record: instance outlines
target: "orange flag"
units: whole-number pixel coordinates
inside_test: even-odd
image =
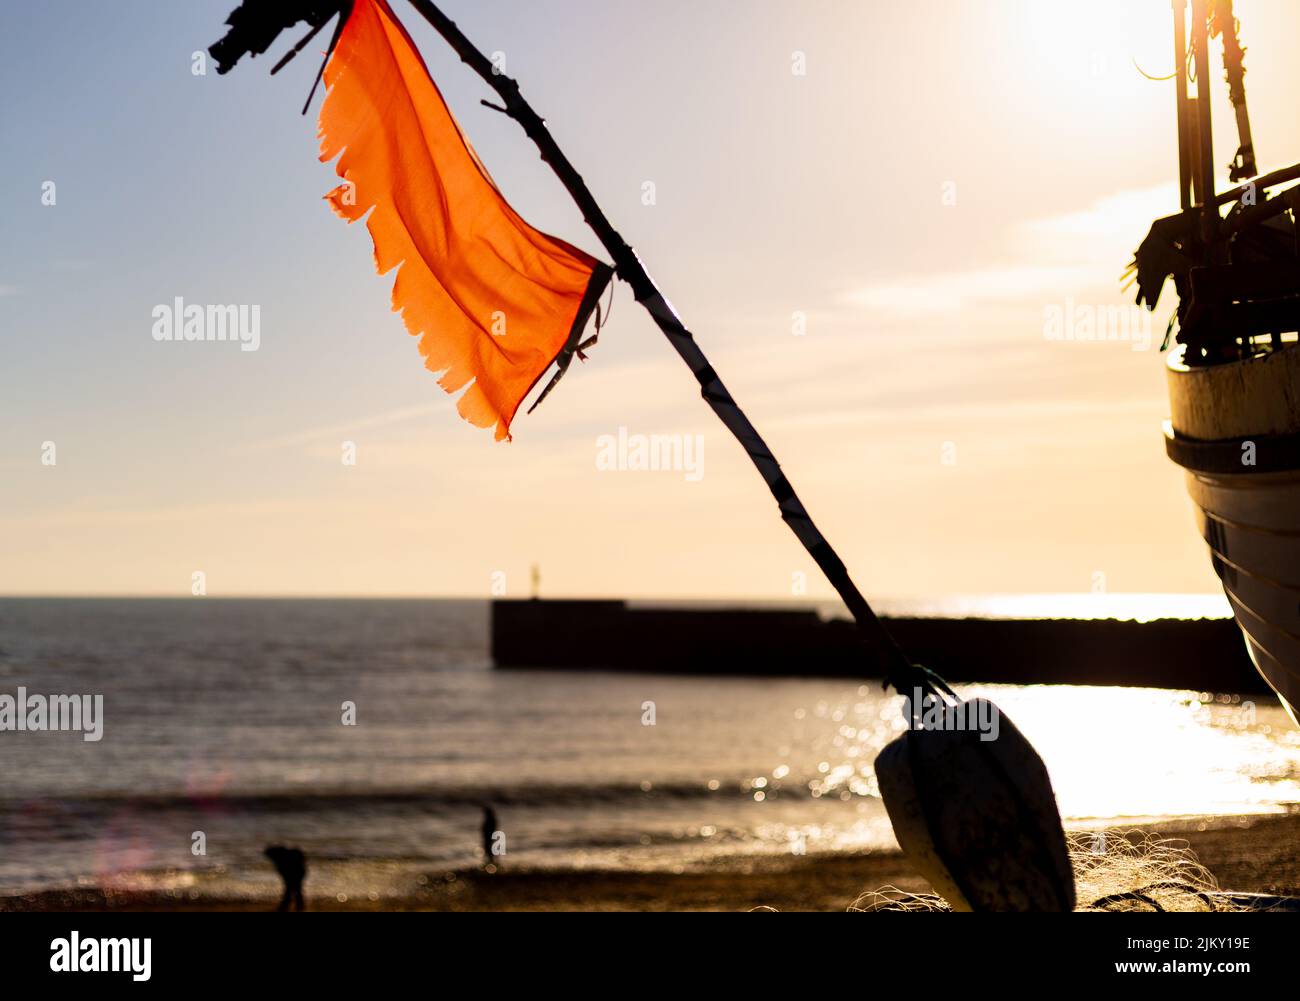
[[[369,213],[368,223],[380,275],[398,268],[391,300],[410,334],[418,336],[427,369],[442,373],[438,384],[450,394],[465,389],[457,410],[476,427],[496,427],[496,440],[510,437],[510,424],[521,403],[554,361],[566,366],[611,275],[609,267],[567,243],[530,227],[506,202],[460,130],[408,34],[384,0],[356,0],[323,75],[328,91],[319,119],[321,161],[337,158],[336,171],[346,182],[326,196],[337,213],[352,223]]]

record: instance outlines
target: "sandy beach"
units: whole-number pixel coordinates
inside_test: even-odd
[[[930,889],[898,852],[873,853],[723,862],[681,873],[586,870],[504,871],[492,874],[471,870],[431,873],[406,896],[341,900],[311,895],[310,878],[307,884],[308,910],[319,911],[739,911],[766,905],[782,911],[844,911],[861,892],[888,886],[923,893]],[[1185,840],[1222,889],[1246,893],[1300,895],[1300,815],[1289,816],[1187,819],[1133,828],[1131,837],[1144,835]],[[205,890],[202,878],[194,887],[176,891],[148,892],[85,888],[0,898],[0,911],[256,911],[273,909],[276,898],[232,898]]]

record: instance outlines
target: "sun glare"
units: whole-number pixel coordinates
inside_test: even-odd
[[[1106,98],[1137,95],[1155,85],[1145,76],[1164,77],[1173,72],[1172,15],[1169,0],[1095,0],[1083,4],[1066,0],[1031,0],[1018,5],[1018,22],[1012,29],[1024,54],[1025,86],[1036,96],[1073,115],[1120,115],[1125,110],[1108,104]]]

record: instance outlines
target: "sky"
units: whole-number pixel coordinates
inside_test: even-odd
[[[924,0],[656,0],[447,0],[443,7],[484,51],[500,54],[604,208],[676,306],[868,597],[1108,591],[1210,593],[1218,589],[1177,469],[1164,456],[1160,423],[1167,415],[1160,341],[1172,291],[1149,328],[1109,342],[1060,340],[1052,326],[1130,302],[1118,279],[1152,219],[1177,210],[1173,82],[1172,59],[1169,0]],[[319,64],[320,40],[273,79],[268,68],[301,30],[225,77],[193,57],[218,38],[233,0],[4,3],[0,3],[0,213],[0,594],[190,595],[198,578],[208,595],[527,595],[532,564],[539,564],[544,595],[780,599],[829,595],[742,452],[701,401],[694,380],[623,286],[591,356],[502,444],[459,419],[389,306],[391,278],[375,275],[367,233],[338,221],[321,198],[336,181],[316,156],[315,113],[298,114]],[[506,196],[532,224],[608,259],[516,124],[477,103],[491,94],[403,0],[393,0],[459,121]],[[1263,169],[1300,160],[1294,97],[1300,6],[1285,0],[1239,0],[1252,122]],[[154,341],[154,308],[174,301],[259,306],[260,346]],[[610,441],[671,434],[700,447],[692,469],[609,468]],[[1227,164],[1237,144],[1215,54],[1216,162]]]

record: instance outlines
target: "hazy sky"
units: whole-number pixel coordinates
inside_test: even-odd
[[[1217,590],[1177,469],[1164,457],[1163,311],[1152,342],[1068,343],[1045,336],[1048,316],[1126,302],[1117,279],[1152,218],[1176,210],[1173,83],[1143,79],[1171,72],[1169,0],[929,2],[741,0],[446,0],[446,8],[483,50],[499,53],[778,454],[796,487],[869,596],[1087,591],[1101,578],[1112,592]],[[537,561],[546,594],[788,597],[801,570],[813,595],[827,593],[744,456],[700,400],[694,381],[622,287],[600,344],[506,445],[460,421],[387,303],[392,280],[374,275],[367,233],[338,221],[321,199],[335,175],[316,159],[315,116],[299,117],[323,41],[273,79],[266,74],[286,43],[225,77],[192,74],[192,54],[218,38],[233,0],[7,3],[0,6],[0,212],[0,594],[189,594],[194,571],[206,573],[208,594],[488,594],[496,570],[518,595]],[[515,123],[477,104],[488,92],[404,2],[393,0],[467,133],[512,203],[535,225],[605,256]],[[1300,6],[1288,0],[1239,0],[1256,145],[1265,168],[1300,159],[1294,102]],[[175,299],[260,306],[261,347],[154,341],[152,309]],[[598,438],[626,433],[704,435],[703,474],[598,469]],[[1218,163],[1227,164],[1236,142],[1216,65]],[[356,465],[341,462],[344,441],[356,443]]]

